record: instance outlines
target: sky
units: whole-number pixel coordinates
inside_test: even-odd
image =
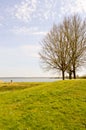
[[[40,66],[40,59],[38,54],[40,50],[40,43],[47,33],[52,27],[55,22],[57,24],[63,20],[64,16],[70,15],[76,13],[77,13],[84,17],[86,16],[86,1],[84,0],[0,0],[0,77],[30,77],[57,76],[58,74],[50,72],[44,72]],[[86,74],[86,72],[82,67],[79,73],[80,74]]]

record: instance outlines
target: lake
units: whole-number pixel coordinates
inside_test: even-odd
[[[56,81],[61,79],[56,78],[46,77],[0,77],[0,80],[6,82],[11,82],[12,79],[12,82],[51,82]]]

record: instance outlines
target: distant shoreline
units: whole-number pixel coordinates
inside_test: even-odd
[[[17,79],[15,78],[19,79],[17,78],[23,78],[21,79],[25,78],[34,79],[34,78],[37,79],[41,78],[40,79],[46,78],[55,79],[61,79],[61,77],[0,77],[0,79],[9,78],[7,79],[13,78]]]
[[[52,82],[58,80],[62,79],[61,78],[53,77],[0,77],[0,80],[4,82]]]

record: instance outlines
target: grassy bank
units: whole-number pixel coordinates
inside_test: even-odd
[[[83,80],[71,80],[61,81],[49,83],[4,83],[0,83],[0,130],[85,130],[86,128],[86,80],[81,79]]]

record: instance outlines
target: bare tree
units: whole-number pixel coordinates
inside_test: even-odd
[[[62,77],[64,81],[65,76],[65,72],[68,66],[68,62],[67,64],[66,60],[68,56],[67,49],[68,49],[67,42],[63,42],[65,41],[65,37],[63,33],[62,28],[61,26],[58,27],[55,25],[54,24],[52,29],[43,40],[41,44],[42,48],[41,52],[39,53],[40,55],[40,57],[42,61],[42,65],[44,69],[49,70],[53,70],[58,71],[58,70],[62,71]]]
[[[86,20],[82,20],[78,15],[75,15],[70,17],[64,18],[64,20],[61,24],[57,25],[53,25],[53,27],[49,33],[46,36],[41,43],[41,49],[40,53],[39,53],[42,65],[44,69],[49,70],[53,70],[58,71],[58,70],[62,71],[62,77],[64,81],[65,76],[65,72],[67,72],[69,73],[69,77],[71,80],[71,76],[73,72],[73,77],[76,78],[76,69],[82,65],[86,59],[86,25]]]
[[[78,15],[75,15],[64,19],[63,24],[65,37],[66,37],[69,47],[69,57],[71,60],[71,65],[70,63],[68,68],[69,70],[69,74],[70,76],[69,77],[71,78],[72,71],[73,73],[73,77],[76,78],[76,69],[82,65],[83,65],[83,64],[86,60],[85,54],[86,50],[86,20],[82,20]]]

